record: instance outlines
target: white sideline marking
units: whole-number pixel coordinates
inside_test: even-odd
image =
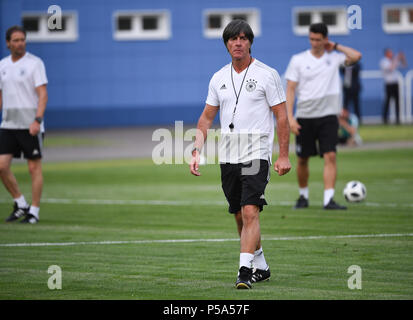
[[[63,204],[76,204],[80,205],[84,204],[103,205],[145,205],[172,206],[209,205],[227,205],[227,201],[223,200],[176,200],[125,200],[103,199],[67,199],[47,198],[40,200],[44,203]],[[413,208],[413,203],[381,203],[367,202],[363,202],[359,204],[362,205],[376,207],[389,207],[393,208],[398,207],[406,207]],[[288,206],[293,205],[296,203],[293,201],[279,201],[275,202],[269,202],[270,205],[275,205]],[[10,200],[0,199],[0,203],[7,203],[11,202]]]
[[[183,243],[206,242],[228,242],[239,241],[239,238],[227,239],[192,239],[148,240],[113,241],[103,241],[81,242],[73,242],[51,243],[10,243],[0,244],[0,247],[32,247],[55,246],[69,246],[92,245],[102,245],[125,244],[144,244],[167,243]],[[315,236],[303,236],[281,237],[263,238],[264,241],[280,241],[303,240],[333,239],[359,238],[404,237],[409,237],[413,236],[413,233],[407,233],[403,234],[375,234],[353,235]]]

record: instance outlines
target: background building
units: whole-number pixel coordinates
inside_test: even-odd
[[[257,36],[252,48],[252,55],[278,70],[280,74],[284,74],[291,55],[307,49],[309,45],[307,35],[309,23],[321,20],[330,25],[330,39],[354,47],[363,53],[362,65],[363,69],[361,102],[364,123],[380,121],[384,91],[379,65],[385,47],[404,51],[408,62],[413,63],[413,2],[404,0],[360,0],[355,3],[362,12],[352,11],[347,1],[317,0],[268,1],[264,0],[213,0],[209,1],[193,0],[65,0],[0,0],[0,53],[2,57],[9,54],[5,44],[5,32],[8,27],[22,23],[28,31],[27,50],[44,59],[49,80],[49,101],[46,113],[46,128],[78,128],[111,126],[158,125],[173,124],[175,120],[183,120],[186,124],[196,122],[204,106],[209,80],[213,73],[229,61],[221,37],[223,28],[232,18],[239,17],[248,20]],[[408,68],[400,74],[402,98],[402,121],[411,123],[411,80],[413,73]],[[58,26],[55,19],[59,14],[60,7],[62,16],[60,29],[48,29],[48,21],[52,28]],[[355,25],[360,22],[361,29],[348,29],[347,24],[349,18]],[[361,22],[353,19],[360,12]]]

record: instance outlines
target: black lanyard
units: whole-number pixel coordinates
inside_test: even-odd
[[[233,66],[231,63],[231,76],[232,84],[234,92],[236,99],[236,103],[233,112],[232,116],[232,120],[229,126],[230,130],[232,131],[234,128],[234,124],[233,124],[237,106],[239,98],[243,85],[245,79],[250,65],[252,60],[252,57],[250,57],[250,60],[246,71],[243,78],[241,85],[237,94],[234,83],[233,76]]]

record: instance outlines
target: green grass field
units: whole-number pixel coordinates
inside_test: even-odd
[[[311,159],[310,196],[310,209],[296,211],[291,208],[297,196],[295,170],[282,178],[273,173],[266,191],[267,205],[261,216],[261,229],[265,256],[271,268],[272,276],[270,282],[255,284],[253,290],[238,290],[234,289],[239,257],[239,244],[233,217],[229,214],[220,185],[219,167],[215,164],[201,167],[202,177],[190,176],[187,165],[154,166],[151,160],[126,160],[44,164],[45,183],[40,223],[36,225],[0,224],[0,299],[211,299],[413,299],[413,149],[345,152],[338,155],[339,169],[335,200],[344,203],[341,191],[347,181],[356,179],[365,183],[368,193],[366,202],[349,205],[348,211],[332,212],[322,210],[322,159],[316,158]],[[30,198],[30,182],[25,164],[14,164],[13,169],[26,197]],[[362,268],[362,290],[349,290],[347,283],[351,274],[346,272],[352,264]],[[62,268],[62,290],[50,290],[47,285],[50,275],[47,271],[52,264]],[[3,221],[11,211],[11,201],[2,185],[0,191],[0,210]],[[344,235],[355,235],[355,237],[339,237]],[[291,159],[295,167],[295,155]]]

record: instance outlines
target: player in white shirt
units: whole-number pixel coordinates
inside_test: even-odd
[[[46,86],[48,82],[44,65],[41,59],[31,54],[26,51],[26,33],[20,26],[13,26],[6,31],[6,42],[11,54],[0,61],[0,108],[2,112],[2,121],[0,127],[0,176],[6,189],[14,199],[14,209],[5,222],[11,222],[23,217],[21,223],[37,223],[39,219],[40,202],[43,185],[43,179],[41,162],[42,154],[42,144],[44,128],[43,119],[48,97]],[[32,183],[32,202],[29,206],[20,190],[16,179],[11,170],[11,165],[13,157],[20,159],[22,152],[27,161]]]
[[[338,116],[341,110],[341,85],[339,75],[339,66],[343,64],[348,65],[355,63],[361,59],[361,53],[354,49],[329,41],[327,27],[323,22],[310,25],[309,36],[311,48],[292,57],[288,66],[285,76],[287,80],[287,106],[290,128],[296,136],[297,174],[300,195],[294,208],[305,208],[309,206],[309,191],[308,187],[309,173],[309,158],[318,154],[324,158],[324,190],[323,209],[347,209],[333,200],[337,173],[336,158],[336,146],[338,142]],[[297,101],[296,114],[293,116],[294,102],[297,95]]]
[[[386,48],[384,52],[385,56],[381,59],[380,63],[380,67],[383,73],[383,77],[385,84],[385,100],[383,108],[382,118],[384,124],[388,124],[388,118],[390,103],[390,99],[394,98],[395,104],[396,124],[400,124],[400,115],[399,90],[397,70],[400,67],[407,67],[407,62],[404,53],[400,52],[396,55],[394,55],[392,49]]]
[[[269,67],[251,56],[251,47],[254,35],[249,25],[244,20],[233,20],[226,27],[223,33],[223,40],[232,59],[231,63],[225,66],[212,76],[204,110],[199,119],[190,168],[192,175],[199,176],[200,152],[207,136],[207,131],[211,126],[216,115],[220,111],[221,132],[219,153],[222,187],[229,205],[229,212],[234,214],[240,238],[240,261],[236,289],[248,289],[252,287],[251,283],[270,279],[270,271],[263,254],[260,233],[259,214],[266,202],[264,192],[269,179],[274,135],[274,114],[277,122],[277,133],[279,145],[279,156],[274,165],[274,169],[280,176],[285,174],[292,168],[288,157],[289,135],[289,128],[283,88],[277,71]]]

